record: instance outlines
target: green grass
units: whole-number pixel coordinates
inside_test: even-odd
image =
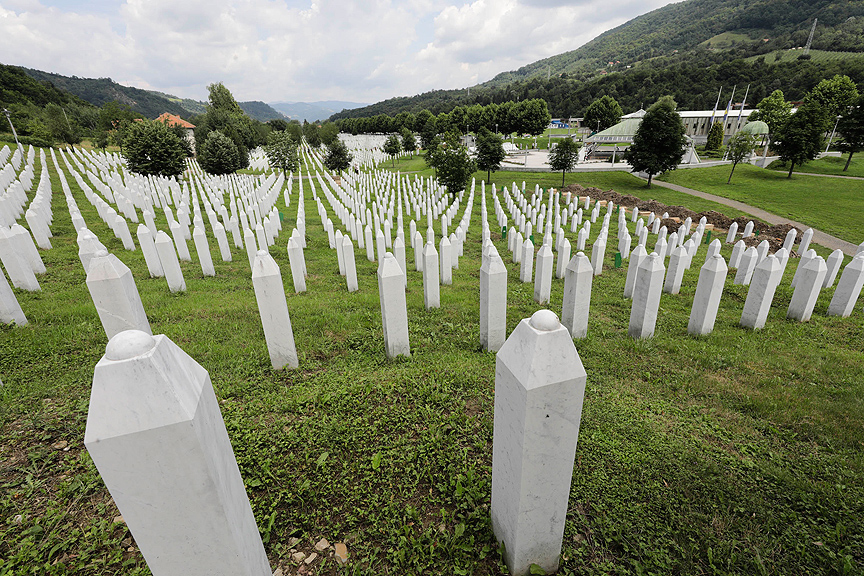
[[[790,179],[783,173],[772,170],[765,170],[745,164],[737,167],[730,185],[726,184],[730,170],[730,166],[723,166],[672,171],[660,178],[665,181],[747,203],[777,215],[793,219],[855,244],[864,241],[864,229],[855,216],[864,210],[864,181],[795,175]]]
[[[842,60],[859,59],[864,57],[861,53],[857,52],[827,51],[811,49],[809,54],[813,62],[825,62],[835,60]],[[775,51],[764,55],[766,65],[782,62],[792,62],[798,60],[800,56],[804,54],[803,50],[785,50],[781,51]],[[748,61],[753,61],[764,56],[760,55],[747,58]]]
[[[233,262],[223,263],[211,241],[217,277],[204,279],[196,262],[182,263],[188,291],[172,296],[163,279],[149,279],[141,252],[125,252],[69,176],[69,184],[88,226],[132,270],[154,333],[164,333],[209,371],[272,567],[294,575],[288,542],[308,554],[318,539],[349,542],[350,564],[340,568],[329,557],[310,566],[316,574],[498,574],[503,571],[489,520],[495,356],[478,348],[478,271],[480,264],[480,197],[475,199],[470,232],[452,287],[441,287],[441,309],[424,310],[421,277],[409,263],[407,296],[412,358],[387,361],[384,352],[374,264],[357,251],[359,293],[348,294],[306,186],[308,293],[293,294],[285,245],[296,216],[296,201],[286,211],[285,226],[272,253],[281,267],[300,361],[297,371],[273,371],[269,362],[244,251],[232,248]],[[796,261],[791,261],[764,330],[755,333],[737,326],[747,289],[727,280],[714,333],[707,337],[688,337],[686,327],[705,246],[701,248],[678,296],[663,295],[655,338],[637,343],[627,336],[630,303],[621,297],[626,270],[613,268],[614,226],[604,272],[594,280],[588,338],[576,342],[588,379],[562,552],[560,574],[856,574],[864,570],[864,320],[859,306],[848,319],[824,316],[833,288],[824,291],[808,324],[784,320]],[[64,198],[52,165],[54,249],[41,253],[47,267],[40,294],[15,291],[31,325],[0,328],[0,574],[149,574],[126,526],[112,521],[118,512],[82,444],[93,370],[107,343],[86,287]],[[508,332],[542,306],[532,300],[533,285],[522,284],[499,233],[492,235],[508,267]],[[585,175],[606,187],[625,188],[630,176],[614,173]],[[549,308],[560,312],[563,282],[555,279]]]
[[[728,48],[742,42],[749,42],[752,40],[748,35],[734,32],[724,32],[713,37],[701,43],[700,46],[717,49]]]
[[[854,155],[847,171],[843,171],[849,155],[842,157],[827,156],[820,159],[805,163],[804,165],[795,168],[795,172],[848,176],[864,178],[864,159]],[[768,166],[769,169],[778,171],[788,173],[788,164],[776,160]]]

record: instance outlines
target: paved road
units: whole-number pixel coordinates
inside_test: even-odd
[[[770,213],[761,209],[738,201],[654,179],[653,184],[680,192],[716,202],[736,209],[756,217],[772,225],[783,224],[790,224],[802,230],[813,227],[802,223]],[[847,255],[854,256],[858,249],[856,245],[813,228],[813,237],[812,241],[833,250],[840,249]]]

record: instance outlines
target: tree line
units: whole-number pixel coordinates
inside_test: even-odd
[[[537,135],[543,133],[552,118],[545,101],[539,98],[514,102],[492,103],[485,105],[457,106],[448,112],[434,113],[424,108],[416,113],[402,112],[392,117],[382,113],[372,117],[358,117],[346,118],[335,121],[341,131],[354,134],[375,133],[393,133],[405,129],[419,133],[424,149],[435,135],[451,132],[462,134],[478,131],[482,128],[495,132],[506,134],[515,133]]]
[[[548,79],[539,77],[515,81],[499,86],[482,85],[470,88],[470,97],[465,90],[438,90],[411,97],[389,99],[366,107],[343,111],[332,116],[333,121],[355,118],[376,118],[375,123],[380,124],[382,115],[394,119],[403,114],[417,115],[421,110],[428,110],[434,115],[462,108],[536,99],[544,100],[552,117],[583,117],[591,102],[605,95],[615,98],[625,111],[635,111],[667,94],[673,96],[680,109],[695,110],[713,109],[719,87],[724,87],[724,94],[731,94],[732,85],[743,88],[750,84],[749,102],[758,102],[779,88],[793,101],[799,101],[822,80],[838,74],[848,76],[859,86],[864,85],[864,57],[852,56],[824,61],[800,60],[766,63],[765,55],[748,58],[753,53],[742,48],[718,53],[702,50],[651,59],[620,71],[613,69],[605,73],[562,74]]]

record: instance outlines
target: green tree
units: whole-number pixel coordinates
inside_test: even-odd
[[[727,151],[727,159],[732,160],[732,169],[726,184],[730,184],[732,176],[738,163],[744,160],[752,151],[756,144],[756,138],[754,135],[742,132],[739,132],[729,140]]]
[[[195,143],[199,159],[202,154],[202,146],[208,141],[210,132],[219,131],[233,142],[236,149],[239,168],[246,168],[249,164],[248,151],[263,142],[261,133],[256,127],[257,123],[244,113],[233,97],[230,91],[220,82],[208,86],[209,96],[207,109],[205,113],[193,119],[195,126]]]
[[[651,186],[653,175],[675,169],[681,158],[687,142],[683,122],[675,109],[676,105],[671,96],[664,96],[649,108],[637,130],[626,157],[634,171],[648,173],[648,186]]]
[[[525,133],[535,136],[542,134],[548,127],[551,120],[551,116],[546,101],[540,98],[537,98],[526,101],[520,102],[521,105],[519,131]]]
[[[401,143],[402,149],[413,154],[417,148],[416,138],[413,132],[407,127],[403,127],[400,132]]]
[[[298,148],[298,141],[294,139],[288,131],[274,131],[269,134],[267,143],[264,147],[264,151],[271,166],[280,168],[286,175],[297,171],[299,165]]]
[[[212,174],[222,175],[234,172],[241,167],[238,148],[232,140],[220,131],[211,131],[208,135],[204,143],[200,146],[198,156],[198,162],[205,171]]]
[[[233,114],[244,114],[241,108],[234,98],[230,91],[221,81],[207,86],[209,94],[208,98],[209,104],[213,109],[220,110]]]
[[[487,171],[487,184],[491,179],[491,172],[496,171],[500,169],[501,163],[506,156],[503,146],[503,140],[499,135],[492,132],[483,125],[478,132],[476,144],[477,157],[476,160],[478,169],[482,171]]]
[[[109,136],[108,132],[101,128],[94,131],[93,142],[94,146],[98,147],[104,151],[107,147],[109,143]]]
[[[572,170],[575,166],[578,159],[579,144],[569,137],[561,140],[556,144],[550,153],[548,162],[551,168],[556,171],[562,171],[562,188],[564,185],[566,172]]]
[[[714,122],[709,131],[705,148],[707,150],[719,150],[722,146],[724,134],[723,126],[723,122]]]
[[[817,102],[808,95],[795,113],[781,127],[773,145],[778,154],[781,161],[790,163],[788,177],[791,178],[795,166],[816,158],[822,149],[826,113]]]
[[[847,76],[838,74],[829,79],[824,79],[815,86],[809,95],[825,113],[826,123],[824,130],[829,130],[833,124],[833,120],[839,115],[844,114],[847,110],[858,98],[859,94],[855,83]]]
[[[841,140],[838,147],[841,151],[849,155],[846,163],[844,167],[844,171],[848,170],[853,154],[864,150],[864,96],[859,96],[858,100],[841,119],[838,125],[838,132],[841,136]]]
[[[383,147],[383,151],[387,154],[391,156],[392,165],[395,167],[395,156],[401,152],[402,148],[399,138],[394,134],[390,134],[385,142]]]
[[[353,158],[353,155],[349,153],[347,147],[341,139],[337,138],[327,146],[327,153],[324,160],[325,167],[332,171],[341,172],[348,169]]]
[[[435,166],[437,170],[436,180],[445,186],[450,195],[454,196],[460,191],[465,189],[473,174],[477,169],[477,164],[469,155],[467,148],[460,143],[458,133],[450,132],[445,135],[444,141],[439,145],[439,149],[435,156]]]
[[[78,126],[71,123],[62,107],[52,102],[47,104],[43,113],[43,120],[54,141],[57,141],[70,144],[76,144],[81,141],[80,130]]]
[[[429,150],[431,144],[438,133],[437,126],[437,119],[427,110],[422,110],[417,116],[415,122],[415,126],[419,126],[418,130],[421,140],[421,145],[424,150]]]
[[[784,93],[780,90],[776,90],[767,97],[760,101],[755,112],[751,113],[749,117],[749,121],[763,121],[769,126],[769,136],[771,141],[791,115],[792,104],[785,101]]]
[[[267,123],[273,131],[283,131],[287,129],[289,124],[286,120],[279,118],[273,119],[268,121]]]
[[[339,133],[339,129],[338,125],[332,122],[328,121],[321,126],[319,131],[320,139],[325,146],[330,144],[337,138]]]
[[[320,148],[321,144],[320,130],[316,123],[310,123],[304,120],[302,128],[303,134],[308,145],[314,149]]]
[[[178,176],[183,172],[186,155],[186,151],[176,133],[163,123],[145,120],[131,123],[125,133],[122,154],[126,160],[128,168],[132,171],[143,175]]]
[[[613,126],[619,122],[623,112],[618,102],[610,96],[606,95],[593,101],[588,107],[584,116],[584,125],[594,130],[601,131]]]

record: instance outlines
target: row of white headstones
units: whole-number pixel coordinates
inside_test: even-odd
[[[269,568],[206,372],[162,335],[153,337],[130,270],[118,258],[92,243],[96,235],[79,229],[80,256],[87,273],[87,283],[110,343],[96,370],[85,442],[154,574],[181,569],[190,573],[230,566],[232,573],[264,574]],[[481,339],[487,350],[505,349],[497,359],[493,460],[492,518],[496,537],[505,544],[507,562],[514,574],[526,573],[533,562],[550,571],[557,567],[579,424],[585,375],[572,341],[586,328],[592,276],[603,271],[580,252],[563,266],[566,238],[556,244],[565,278],[563,326],[552,312],[541,311],[519,324],[506,341],[506,268],[491,241],[484,188],[481,194],[483,261],[480,275]],[[355,208],[366,198],[350,185],[344,189],[325,174],[329,187],[316,174],[324,199],[313,189],[313,199],[351,291],[354,250],[352,236],[367,246],[367,257],[379,261],[378,278],[385,346],[388,356],[411,355],[408,341],[402,208],[424,211],[428,217],[426,242],[411,224],[416,269],[423,272],[425,306],[437,307],[435,293],[460,253],[469,225],[474,194],[470,191],[461,222],[448,238],[445,231],[460,201],[447,205],[440,190],[423,194],[408,183],[397,201],[397,234],[390,253],[383,229],[394,218],[392,194],[375,202],[375,219]],[[238,210],[266,339],[274,367],[298,366],[281,272],[267,250],[272,238],[253,234]],[[643,338],[663,283],[663,259],[658,253],[643,255],[647,226],[631,256],[628,273],[639,332],[634,333],[634,316],[631,312],[631,334]],[[694,300],[697,327],[712,324],[726,271],[716,240],[709,250]],[[305,229],[304,194],[298,194],[298,226],[288,244],[295,290],[305,289],[297,280],[306,276],[301,228]],[[542,301],[551,277],[551,215],[564,216],[557,208],[549,210],[543,245],[538,253],[535,298]],[[173,239],[163,232],[156,233],[156,257],[164,273],[178,265],[180,231]],[[771,281],[781,261],[773,254],[754,267],[751,294],[764,276]],[[154,474],[140,453],[177,464],[178,475]],[[503,194],[515,221],[529,233],[521,200]],[[203,523],[237,529],[187,539]],[[72,220],[82,217],[57,165]],[[96,194],[87,197],[107,223],[113,218]],[[442,239],[436,251],[431,221],[442,218]],[[348,229],[334,231],[323,200]],[[759,313],[770,307],[769,282],[759,298]],[[201,481],[214,488],[193,495],[184,487]],[[141,223],[138,238],[147,261],[146,237],[151,228]],[[608,233],[605,229],[594,244],[593,258],[602,260],[600,246]],[[169,424],[186,424],[168,441],[164,435]],[[209,247],[196,245],[204,274]],[[671,258],[678,254],[679,266],[689,256],[683,246],[675,246]],[[165,397],[185,399],[180,405],[162,405]],[[496,214],[501,224],[503,207],[493,193]],[[182,454],[165,454],[174,445],[185,447]],[[814,286],[820,284],[814,279],[802,275],[801,283]],[[44,190],[50,215],[50,180]],[[554,427],[534,425],[546,416]],[[201,191],[206,212],[209,204],[211,195]],[[202,426],[210,433],[197,435],[190,431]],[[122,239],[114,214],[112,230]],[[861,253],[852,261],[860,266],[863,261]],[[549,462],[555,462],[555,473],[549,474]],[[213,546],[226,554],[212,556]],[[527,365],[543,368],[525,373]],[[261,198],[273,196],[267,186]],[[200,218],[195,199],[192,211]],[[510,239],[523,232],[509,231]]]

